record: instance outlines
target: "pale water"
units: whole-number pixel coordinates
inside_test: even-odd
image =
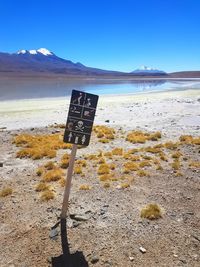
[[[199,89],[200,87],[200,79],[190,80],[163,80],[159,79],[143,80],[128,81],[124,80],[88,80],[66,81],[61,80],[49,80],[43,81],[33,80],[29,81],[25,80],[14,81],[0,81],[0,101],[11,100],[30,99],[51,98],[68,96],[71,94],[71,90],[74,89],[88,92],[100,95],[111,94],[109,95],[118,94],[135,94],[140,93],[160,91],[176,90]]]

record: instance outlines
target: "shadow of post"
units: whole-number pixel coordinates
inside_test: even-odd
[[[61,219],[61,224],[60,222],[61,228],[61,238],[62,250],[63,254],[57,257],[53,257],[52,260],[52,267],[89,267],[89,266],[82,252],[78,251],[77,250],[74,254],[70,254],[69,246],[68,241],[67,234],[66,219]]]

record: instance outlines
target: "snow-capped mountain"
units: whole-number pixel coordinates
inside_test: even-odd
[[[19,50],[17,53],[18,55],[23,54],[21,55],[28,54],[34,55],[41,54],[47,56],[55,55],[47,49],[45,48],[39,48],[41,49],[33,50]]]
[[[52,52],[45,48],[38,49],[27,50],[23,49],[18,51],[18,52],[10,54],[8,53],[0,53],[0,73],[17,73],[21,74],[21,73],[25,74],[29,73],[40,73],[40,75],[48,73],[48,74],[52,74],[52,73],[56,74],[73,75],[97,75],[113,73],[118,73],[116,72],[108,71],[89,67],[85,66],[79,62],[75,63],[69,60],[64,59],[57,56]]]
[[[5,76],[6,74],[12,76],[17,76],[21,75],[26,76],[41,76],[58,75],[82,77],[92,76],[95,77],[99,76],[120,77],[126,77],[145,76],[143,75],[149,76],[166,75],[166,73],[161,71],[144,67],[133,72],[129,73],[114,71],[110,71],[89,67],[86,66],[80,63],[79,62],[75,63],[69,60],[65,59],[59,57],[49,50],[45,48],[40,48],[29,50],[23,49],[11,54],[7,53],[0,53],[0,75]]]
[[[164,71],[149,67],[145,66],[141,66],[141,67],[133,71],[132,73],[139,74],[166,74],[166,72],[164,72]]]

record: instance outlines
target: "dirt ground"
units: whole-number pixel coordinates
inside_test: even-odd
[[[129,187],[122,189],[120,185],[124,182],[119,179],[111,182],[109,188],[104,188],[97,175],[98,163],[92,160],[87,159],[87,166],[83,168],[83,175],[74,174],[70,200],[69,214],[67,220],[67,227],[68,239],[71,255],[77,251],[82,252],[87,263],[79,266],[114,267],[128,267],[135,266],[139,267],[152,266],[196,267],[200,266],[200,211],[199,207],[200,199],[200,173],[199,168],[189,166],[189,162],[199,161],[200,145],[182,144],[176,149],[182,153],[180,170],[176,172],[171,166],[171,154],[175,151],[165,150],[169,162],[162,161],[162,170],[156,170],[154,165],[143,168],[149,172],[147,176],[139,177],[134,171],[127,174]],[[60,213],[64,188],[57,182],[51,182],[56,194],[55,198],[46,202],[40,200],[40,194],[34,190],[40,179],[36,174],[36,169],[49,160],[45,158],[37,160],[16,158],[16,153],[20,148],[11,142],[16,134],[27,133],[31,135],[49,133],[58,133],[63,134],[62,129],[47,127],[45,128],[13,131],[1,130],[0,135],[0,145],[1,149],[0,162],[3,162],[3,167],[0,167],[0,189],[10,186],[14,191],[11,195],[0,198],[0,267],[8,267],[61,266],[52,263],[52,257],[59,257],[62,253],[59,226],[53,233],[50,228],[57,223]],[[144,145],[132,144],[125,140],[126,130],[119,127],[115,127],[116,134],[115,139],[105,144],[98,142],[97,137],[93,134],[90,147],[79,149],[77,153],[77,160],[91,154],[105,153],[117,147],[121,147],[125,150],[140,147]],[[156,203],[163,209],[163,217],[157,220],[149,220],[140,217],[140,211],[148,203]],[[113,163],[117,166],[113,172],[118,177],[122,176],[122,168],[126,160],[117,155],[105,160],[109,163]],[[148,141],[145,146],[168,141],[168,136],[164,135],[159,142]],[[53,161],[57,163],[66,151],[62,150],[57,151],[57,156]],[[90,185],[91,190],[82,190],[78,187],[84,184]],[[177,133],[171,141],[177,141],[181,133]],[[147,251],[142,252],[141,247]]]

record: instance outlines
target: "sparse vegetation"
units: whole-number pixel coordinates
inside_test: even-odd
[[[61,179],[63,175],[63,171],[60,169],[52,169],[54,170],[50,170],[45,173],[42,178],[43,181],[48,182],[57,181]]]
[[[90,190],[91,188],[92,187],[88,185],[84,185],[84,184],[80,186],[79,189],[80,190]]]
[[[5,197],[11,195],[13,193],[13,189],[10,187],[7,187],[3,188],[0,192],[0,197]]]
[[[46,191],[42,192],[41,196],[41,200],[44,201],[48,201],[55,198],[55,193],[53,191],[49,190],[44,190]]]
[[[101,164],[98,169],[98,172],[96,172],[100,175],[105,174],[109,174],[110,172],[110,168],[108,164]]]
[[[158,204],[149,204],[143,208],[142,209],[140,214],[141,218],[145,218],[151,220],[158,219],[162,217],[162,213],[161,209]]]
[[[130,142],[135,144],[136,143],[141,143],[141,144],[145,143],[145,142],[150,140],[152,141],[156,141],[161,138],[161,134],[160,132],[150,133],[152,134],[145,132],[144,132],[137,130],[139,131],[133,131],[129,133],[128,134],[126,138],[126,140]]]
[[[71,148],[71,144],[67,144],[62,141],[62,137],[58,134],[34,135],[24,134],[20,134],[14,138],[13,143],[17,146],[23,147],[22,148],[22,149],[18,151],[16,156],[19,158],[31,158],[35,160],[41,159],[45,157],[49,158],[53,158],[56,157],[56,150],[61,149],[67,149]]]
[[[35,190],[38,192],[45,191],[50,189],[50,186],[43,182],[39,182],[41,183],[37,184]]]
[[[101,126],[97,125],[98,126],[94,126],[93,129],[96,134],[97,138],[102,138],[98,140],[100,141],[98,142],[106,143],[110,142],[109,141],[114,139],[115,137],[115,130],[113,128],[102,125]]]

